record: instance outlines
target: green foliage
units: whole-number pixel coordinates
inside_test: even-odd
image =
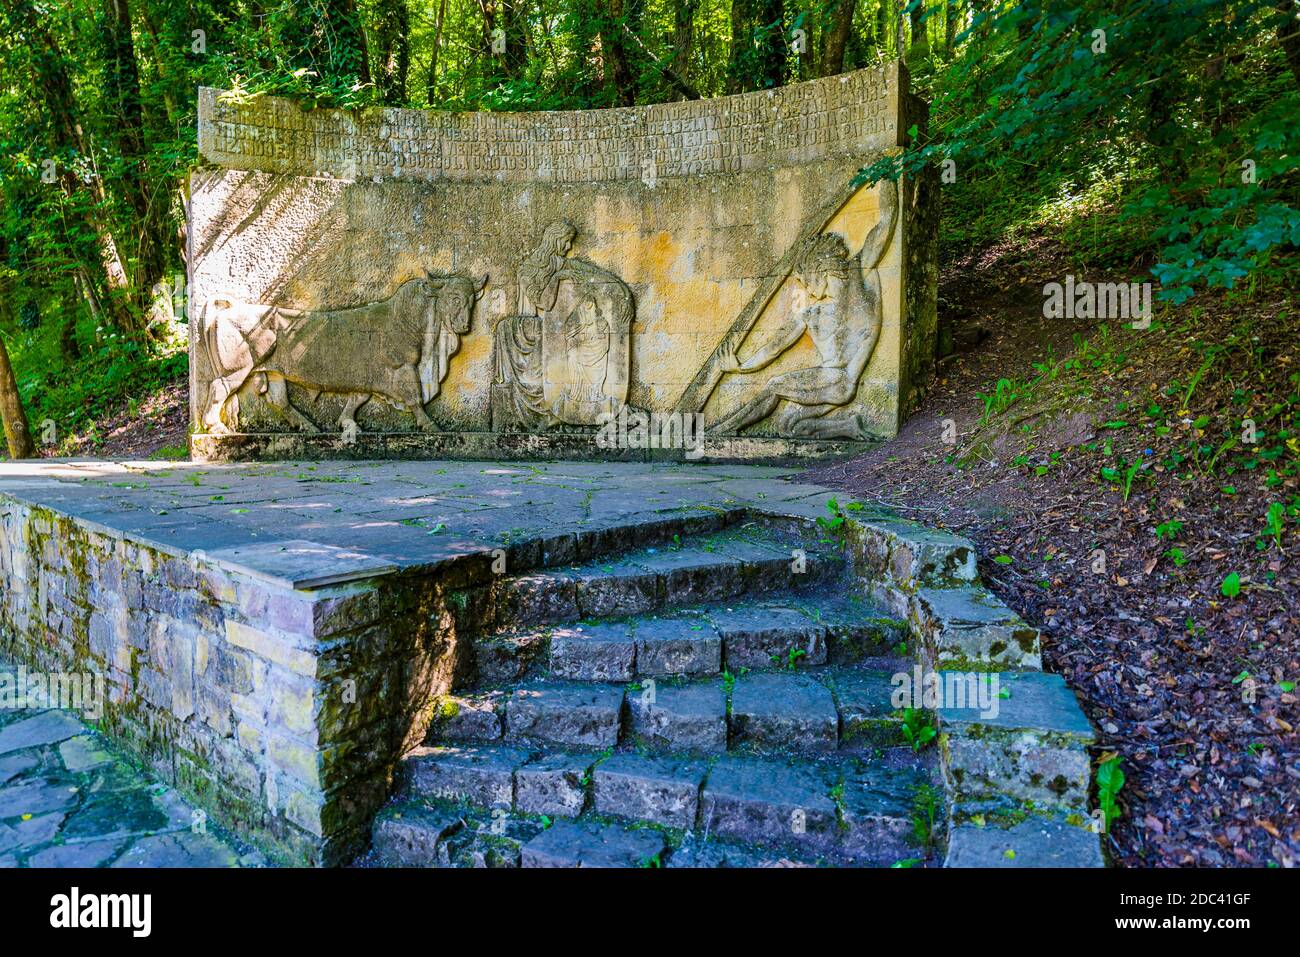
[[[1118,819],[1121,813],[1117,803],[1117,797],[1125,782],[1125,776],[1121,766],[1121,759],[1116,755],[1107,760],[1103,761],[1098,765],[1095,776],[1098,795],[1099,806],[1104,816],[1105,827],[1109,829],[1113,822]]]
[[[905,708],[902,712],[902,733],[915,752],[919,752],[935,740],[937,734],[937,725],[933,712],[922,709],[912,708]]]
[[[953,219],[973,225],[962,239],[981,243],[1010,234],[1026,223],[1057,223],[1092,263],[1125,266],[1144,258],[1159,285],[1158,298],[1181,304],[1198,288],[1233,288],[1245,279],[1252,290],[1261,277],[1286,287],[1300,236],[1295,186],[1300,165],[1300,79],[1292,73],[1277,37],[1294,31],[1297,25],[1270,0],[1026,0],[976,13],[956,58],[932,79],[934,128],[898,157],[885,158],[862,172],[864,182],[953,160],[958,173],[948,195],[971,215]],[[1096,226],[1107,220],[1105,238]]]

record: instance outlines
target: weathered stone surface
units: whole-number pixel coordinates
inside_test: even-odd
[[[981,585],[948,588],[921,588],[911,598],[911,618],[931,662],[938,668],[967,669],[1041,669],[1039,633]]]
[[[573,570],[572,575],[575,581],[579,612],[585,617],[618,617],[645,612],[657,607],[658,595],[657,588],[658,578],[655,573],[634,565],[621,562],[600,564]]]
[[[445,840],[461,829],[463,824],[459,815],[450,812],[430,809],[414,804],[402,804],[385,810],[376,818],[373,828],[373,847],[376,863],[382,866],[403,867],[450,867],[450,857]]]
[[[590,681],[627,681],[635,674],[636,644],[633,639],[631,626],[625,623],[583,624],[555,627],[550,636],[550,670],[556,678]]]
[[[1086,749],[1096,735],[1073,694],[1060,676],[1038,672],[1002,673],[1001,678],[1002,697],[997,698],[998,715],[985,718],[978,709],[940,708],[939,717],[946,771],[961,796],[997,793],[1080,811],[1087,810],[1090,764]]]
[[[727,747],[726,693],[720,681],[696,682],[680,686],[662,682],[648,683],[654,679],[643,679],[640,690],[629,691],[627,698],[630,712],[630,730],[635,742],[660,749],[703,752],[723,752]]]
[[[58,711],[45,711],[0,728],[0,754],[60,742],[84,732],[86,727],[67,713]]]
[[[836,793],[840,802],[840,853],[848,860],[880,866],[913,856],[924,856],[925,850],[917,846],[916,823],[932,816],[935,828],[941,828],[944,817],[941,792],[929,786],[928,775],[923,772],[870,765],[861,770],[848,770]],[[925,808],[918,806],[918,792],[925,786],[933,806]]]
[[[537,820],[506,813],[499,809],[494,809],[489,816],[486,812],[466,814],[464,827],[448,838],[447,845],[451,866],[459,868],[489,869],[521,867],[522,848],[544,830],[544,825]]]
[[[1086,828],[1049,820],[1031,817],[1006,829],[990,826],[961,825],[950,831],[945,867],[1004,868],[1101,867],[1105,865],[1099,836]]]
[[[760,750],[787,749],[806,751],[829,751],[836,747],[838,739],[838,718],[833,697],[826,687],[811,677],[794,673],[753,673],[737,679],[732,694],[730,726],[732,739],[736,745]]]
[[[235,867],[240,862],[234,851],[211,835],[186,831],[173,834],[148,836],[137,840],[112,863],[112,868]]]
[[[449,696],[442,701],[435,732],[440,740],[449,742],[462,741],[492,741],[501,738],[503,731],[503,721],[498,709],[504,707],[505,697],[501,692],[473,696]]]
[[[888,747],[907,743],[902,731],[902,712],[893,707],[891,700],[895,688],[891,672],[839,669],[826,676],[839,712],[841,741],[845,746]]]
[[[745,869],[768,868],[800,868],[812,865],[778,853],[774,853],[748,846],[710,840],[705,841],[693,839],[689,834],[680,847],[672,851],[666,867],[671,868]]]
[[[60,755],[67,770],[76,773],[113,762],[113,757],[101,744],[98,739],[90,735],[79,735],[62,742],[59,746]]]
[[[560,817],[575,817],[582,812],[586,798],[586,782],[595,758],[587,755],[559,753],[540,758],[519,768],[516,774],[516,807],[520,812]]]
[[[575,579],[562,572],[545,571],[533,573],[506,580],[499,585],[496,598],[499,618],[504,621],[524,623],[534,625],[571,621],[579,617]]]
[[[700,786],[706,767],[705,763],[622,753],[614,755],[597,766],[594,773],[593,807],[599,813],[685,829],[694,827],[698,810]]]
[[[636,674],[650,676],[686,674],[715,674],[721,669],[722,641],[707,619],[696,617],[668,618],[637,618],[634,623],[637,653]]]
[[[807,766],[777,761],[728,755],[720,759],[711,769],[702,793],[700,819],[702,832],[743,841],[801,848],[816,854],[833,848],[838,838],[836,807],[829,795],[830,785],[818,771]]]
[[[405,761],[413,792],[424,797],[468,801],[489,807],[497,806],[512,807],[514,798],[514,771],[531,756],[526,749],[497,746],[463,746],[455,747],[417,748],[406,757]]]
[[[378,559],[362,551],[301,540],[286,540],[215,549],[205,553],[206,559],[220,568],[260,579],[290,590],[321,588],[330,585],[386,575],[398,570],[394,563]]]
[[[538,682],[521,687],[513,693],[507,706],[506,719],[507,737],[512,739],[594,747],[608,747],[617,743],[621,724],[621,713],[624,693],[621,687],[558,682]]]
[[[666,841],[662,833],[649,829],[635,829],[591,822],[562,822],[544,831],[523,847],[521,864],[526,867],[568,868],[572,867],[601,868],[625,868],[650,866],[659,859],[666,847]]]
[[[476,673],[480,681],[486,684],[499,684],[517,680],[525,676],[531,666],[543,656],[550,644],[545,631],[525,629],[518,632],[480,639],[474,642],[473,653]]]
[[[655,549],[639,554],[633,559],[636,563],[658,575],[660,596],[663,603],[678,607],[687,605],[720,600],[741,594],[745,587],[742,563],[719,554],[691,547]]]
[[[27,862],[29,867],[40,868],[94,868],[106,866],[111,862],[117,853],[130,839],[125,837],[119,837],[105,840],[96,840],[50,846],[31,855]]]
[[[743,605],[730,609],[711,610],[708,616],[723,640],[725,658],[728,669],[734,671],[744,668],[771,668],[788,664],[793,652],[795,662],[805,665],[823,664],[826,660],[826,628],[793,609]]]

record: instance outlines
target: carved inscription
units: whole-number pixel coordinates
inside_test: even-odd
[[[584,183],[742,172],[754,168],[854,154],[896,145],[898,80],[894,71],[877,68],[778,89],[729,97],[614,110],[529,113],[463,113],[386,109],[352,114],[339,111],[304,111],[291,101],[265,98],[245,103],[227,102],[213,89],[200,91],[200,150],[208,160],[229,167],[283,172],[322,173],[347,178],[392,177],[469,180],[504,179]]]

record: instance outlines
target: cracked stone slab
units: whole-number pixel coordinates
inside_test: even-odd
[[[522,866],[560,868],[633,868],[649,866],[661,857],[667,846],[664,834],[651,829],[637,829],[593,822],[562,822],[548,829],[524,845],[522,852]]]
[[[463,825],[460,815],[452,812],[432,809],[413,804],[404,804],[383,810],[372,827],[372,843],[375,860],[383,867],[451,867],[446,839],[461,829]]]
[[[186,831],[173,834],[148,836],[138,839],[113,862],[112,868],[236,867],[239,863],[239,859],[232,849],[211,835]]]
[[[458,747],[424,747],[415,749],[404,759],[413,792],[425,797],[457,801],[468,801],[488,807],[512,807],[514,798],[514,771],[532,756],[526,749],[498,746],[463,746]]]
[[[291,590],[310,590],[341,583],[378,577],[394,573],[399,569],[395,563],[375,557],[361,550],[303,540],[258,543],[203,551],[204,560],[224,569],[252,576]]]
[[[812,677],[795,673],[752,673],[736,680],[732,694],[730,726],[732,739],[736,745],[762,749],[787,748],[810,751],[829,751],[836,748],[838,741],[838,717],[831,691]]]
[[[662,603],[679,606],[725,599],[742,593],[745,587],[742,563],[738,560],[700,549],[684,547],[679,549],[665,548],[649,550],[638,554],[632,560],[638,565],[658,575],[660,581],[659,592]]]
[[[988,667],[1003,669],[1041,669],[1041,650],[1038,630],[1029,625],[999,599],[982,586],[968,585],[963,587],[918,589],[912,597],[910,616],[935,666],[958,669]]]
[[[942,707],[938,710],[941,733],[946,740],[945,771],[962,797],[1001,793],[1019,799],[1086,812],[1091,768],[1087,748],[1096,737],[1074,694],[1061,676],[1039,672],[1001,673],[997,716],[984,717],[977,708]]]
[[[594,617],[611,618],[640,613],[653,609],[658,602],[658,576],[652,571],[622,562],[610,562],[575,569],[570,573],[575,583],[577,602],[580,614],[589,618]]]
[[[508,739],[594,747],[607,747],[615,745],[619,739],[624,692],[621,687],[570,682],[539,682],[519,687],[512,695],[507,705],[506,724]]]
[[[521,767],[516,772],[516,807],[520,812],[560,817],[576,817],[582,812],[586,799],[586,783],[595,758],[589,755],[558,753],[540,758]]]
[[[892,698],[895,688],[890,672],[840,669],[827,676],[827,682],[831,688],[839,714],[841,739],[844,744],[868,747],[890,747],[907,743],[903,733],[902,711],[893,707]]]
[[[838,839],[837,808],[829,796],[831,785],[817,769],[801,764],[728,755],[719,759],[710,771],[701,797],[701,826],[703,833],[754,843],[771,843],[779,846],[798,847],[817,853],[834,847]]]
[[[623,753],[614,755],[597,766],[594,772],[594,808],[599,813],[685,829],[693,828],[697,816],[700,787],[706,768],[703,762]]]

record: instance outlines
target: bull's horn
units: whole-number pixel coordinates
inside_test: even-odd
[[[486,285],[490,275],[486,272],[477,282],[475,285],[475,289],[476,297],[481,295]]]

